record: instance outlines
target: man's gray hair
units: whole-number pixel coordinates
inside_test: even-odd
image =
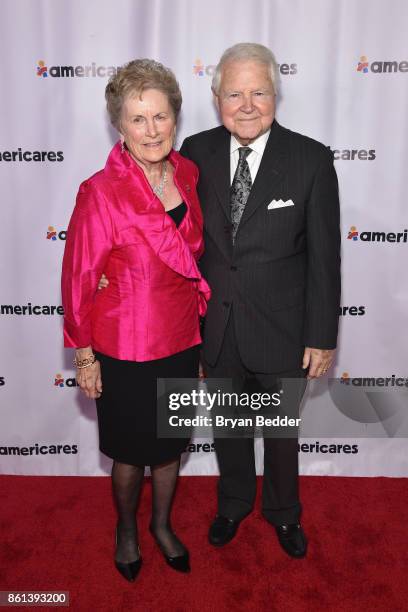
[[[212,90],[218,96],[220,88],[222,73],[225,64],[232,61],[255,61],[269,66],[272,84],[275,95],[277,94],[277,90],[278,76],[279,72],[277,63],[273,54],[268,48],[263,45],[255,43],[239,43],[225,50],[215,70],[212,81]]]

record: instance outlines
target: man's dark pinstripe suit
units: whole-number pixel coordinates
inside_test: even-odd
[[[223,126],[186,138],[180,152],[198,165],[200,173],[198,191],[204,215],[205,253],[201,261],[201,270],[213,290],[205,322],[203,352],[210,375],[220,377],[242,372],[302,376],[301,364],[305,346],[330,350],[336,347],[340,293],[340,242],[338,185],[331,152],[321,143],[282,127],[274,119],[268,141],[238,229],[234,247],[231,238],[230,201],[230,133]],[[297,490],[297,440],[265,440],[265,466],[263,511],[267,519],[274,524],[293,523],[299,519],[300,507]],[[219,512],[238,521],[251,510],[255,493],[255,483],[252,440],[217,440],[216,449],[220,468],[219,499]],[[295,205],[270,210],[267,205],[273,200],[292,200]]]

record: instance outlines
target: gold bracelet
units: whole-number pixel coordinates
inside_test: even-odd
[[[75,366],[79,369],[85,368],[93,364],[96,360],[96,356],[93,354],[89,357],[81,360],[77,360],[76,357],[73,362]]]

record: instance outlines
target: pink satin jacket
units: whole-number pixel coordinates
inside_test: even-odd
[[[81,184],[67,233],[62,273],[62,297],[65,314],[64,321],[64,346],[69,347],[84,347],[91,345],[94,350],[122,360],[145,361],[165,357],[201,343],[198,317],[205,314],[210,291],[197,266],[197,262],[203,251],[203,220],[196,189],[198,170],[194,164],[172,149],[168,159],[174,168],[174,181],[187,207],[187,211],[178,229],[152,190],[142,170],[125,150],[122,154],[119,142],[110,153],[105,168]],[[98,291],[97,286],[103,271],[109,279],[109,288]]]

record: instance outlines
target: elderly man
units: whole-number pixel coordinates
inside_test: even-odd
[[[281,379],[303,380],[320,377],[331,365],[336,344],[340,295],[340,243],[338,186],[331,153],[323,144],[279,126],[275,118],[277,66],[271,51],[261,45],[242,42],[225,51],[215,71],[212,86],[215,102],[223,125],[187,138],[179,151],[198,165],[200,172],[198,190],[204,214],[206,250],[200,266],[213,291],[205,323],[203,351],[205,372],[209,376],[251,382],[253,388],[274,390]],[[281,547],[292,557],[305,557],[307,541],[300,523],[301,506],[298,493],[298,462],[297,439],[265,437],[262,512],[267,521],[275,527]],[[210,528],[209,539],[214,546],[223,546],[235,536],[240,522],[252,510],[256,493],[256,479],[253,438],[216,438],[216,450],[220,473],[218,489],[218,512]]]

